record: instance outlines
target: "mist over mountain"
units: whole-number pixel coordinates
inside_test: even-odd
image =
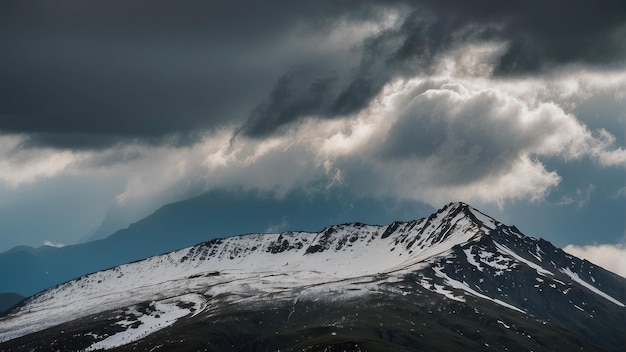
[[[504,224],[463,203],[451,203],[426,218],[380,226],[355,223],[330,226],[319,232],[287,232],[218,238],[184,249],[87,275],[36,294],[0,320],[0,348],[13,351],[58,350],[275,351],[376,351],[523,350],[546,351],[622,351],[626,342],[626,279],[565,252],[544,240],[525,236],[515,227]]]

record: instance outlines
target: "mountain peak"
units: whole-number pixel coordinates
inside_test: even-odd
[[[503,224],[486,214],[464,202],[453,202],[446,205],[437,212],[443,212],[447,211],[450,216],[455,216],[459,214],[463,214],[476,224],[482,227],[485,227],[491,230],[494,230],[498,227],[503,225]]]

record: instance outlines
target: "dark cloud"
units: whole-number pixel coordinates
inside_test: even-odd
[[[284,34],[302,25],[304,32],[319,31],[340,17],[356,18],[370,15],[353,10],[355,1],[296,3],[289,1],[256,2],[252,1],[192,1],[175,4],[163,1],[137,2],[114,1],[98,2],[68,1],[64,3],[7,1],[0,5],[0,96],[0,132],[32,134],[30,141],[59,147],[100,148],[125,140],[148,139],[215,128],[247,117],[250,111],[271,88],[273,80],[293,63],[284,64],[284,58],[275,57],[275,63],[256,64],[263,56],[270,57]],[[293,57],[298,53],[289,53],[285,55]]]
[[[62,149],[83,150],[101,150],[115,146],[120,146],[126,144],[141,144],[151,146],[167,145],[174,147],[183,147],[190,146],[202,140],[202,134],[194,131],[185,132],[139,136],[98,133],[39,132],[28,134],[20,144],[19,148],[38,148],[52,146]]]
[[[73,148],[100,148],[130,140],[172,141],[168,136],[177,135],[187,141],[187,134],[237,124],[244,135],[260,138],[312,114],[331,119],[362,111],[390,80],[428,71],[437,55],[467,41],[504,40],[510,45],[497,64],[498,75],[537,73],[552,66],[570,63],[609,65],[623,63],[626,4],[623,0],[542,1],[538,0],[513,2],[486,0],[469,2],[460,0],[369,2],[355,1],[188,1],[174,4],[164,1],[137,2],[117,1],[98,1],[41,2],[3,1],[0,5],[0,80],[0,133],[30,133],[33,144]],[[291,48],[298,43],[284,41],[285,34],[297,28],[303,33],[324,33],[340,21],[380,20],[383,9],[403,5],[401,26],[378,33],[365,40],[356,55],[360,55],[360,64],[351,68],[343,67],[338,57],[306,57]]]
[[[324,76],[317,75],[311,67],[294,67],[279,79],[270,96],[269,102],[256,108],[252,113],[242,132],[249,136],[262,136],[292,121],[293,117],[319,114],[327,114],[330,108],[329,101],[331,101],[338,77],[336,73],[331,72]]]
[[[626,25],[626,2],[619,0],[602,0],[598,1],[584,0],[577,1],[557,0],[548,2],[537,0],[514,2],[505,2],[493,0],[487,0],[475,2],[466,2],[455,0],[432,1],[428,6],[437,14],[446,14],[463,22],[490,23],[499,25],[505,39],[512,43],[502,60],[500,68],[504,70],[521,71],[535,67],[508,65],[515,61],[530,61],[537,60],[541,64],[548,62],[557,63],[577,62],[604,63],[624,59],[624,42],[615,32]]]
[[[291,121],[296,121],[313,114],[326,118],[345,116],[358,112],[367,106],[389,81],[395,78],[428,73],[439,55],[461,44],[471,42],[504,41],[509,45],[496,63],[495,74],[501,76],[527,74],[540,74],[551,67],[573,63],[592,65],[610,65],[623,64],[626,59],[626,45],[622,39],[626,29],[626,2],[621,0],[589,1],[556,1],[547,3],[543,1],[508,2],[487,0],[470,2],[454,0],[412,2],[414,10],[408,13],[399,28],[386,30],[367,39],[363,44],[361,62],[352,77],[339,88],[336,95],[325,94],[330,101],[320,101],[319,108],[293,109],[294,106],[305,105],[309,97],[305,94],[301,96],[302,104],[295,102],[293,96],[288,107],[272,102],[275,97],[273,93],[269,104],[263,105],[264,115],[253,114],[244,127],[243,131],[255,131],[247,135],[258,137],[260,132],[253,126],[264,125],[263,134],[273,133],[272,123],[277,122],[274,116],[280,116],[280,122],[274,127],[281,127]],[[280,80],[276,85],[275,91],[282,89]]]
[[[223,123],[240,107],[241,100],[246,101],[257,87],[253,85],[246,86],[234,83],[256,78],[254,74],[247,74],[246,70],[235,71],[235,66],[221,72],[220,63],[213,63],[209,50],[193,53],[190,47],[179,49],[187,52],[182,53],[176,48],[158,48],[138,42],[125,48],[109,43],[91,42],[89,38],[77,38],[68,43],[41,43],[37,51],[27,47],[27,53],[14,52],[4,57],[0,93],[4,97],[0,109],[0,127],[4,132],[53,134],[64,135],[96,135],[93,139],[68,141],[69,144],[97,147],[106,136],[112,137],[109,143],[115,143],[121,138],[149,138],[192,131],[197,128],[210,128]]]
[[[53,133],[47,132],[39,133],[40,132],[27,135],[20,144],[20,148],[33,148],[53,146],[63,149],[76,149],[78,150],[88,148],[101,149],[125,142],[127,139],[118,135],[96,134],[68,133]]]

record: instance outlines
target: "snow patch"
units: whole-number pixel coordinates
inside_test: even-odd
[[[476,267],[479,271],[483,271],[483,269],[480,264],[480,263],[476,261],[472,253],[471,252],[471,247],[467,249],[465,249],[463,250],[466,255],[469,264],[470,264]]]
[[[493,230],[497,227],[496,223],[494,219],[486,215],[475,209],[470,207],[470,211],[484,226],[489,228],[489,229]]]
[[[435,272],[436,276],[443,278],[445,280],[446,284],[454,288],[460,289],[465,291],[468,293],[477,297],[489,300],[505,307],[511,309],[518,311],[522,313],[526,314],[526,312],[517,307],[502,301],[498,299],[492,298],[483,294],[479,293],[472,289],[465,283],[460,282],[451,278],[441,271],[441,268],[437,267],[433,268]]]
[[[122,346],[141,339],[157,331],[172,325],[179,319],[190,314],[195,310],[196,313],[202,310],[207,301],[201,296],[191,294],[175,298],[159,301],[153,303],[154,309],[148,314],[140,314],[136,321],[123,320],[116,324],[127,328],[126,330],[107,337],[103,340],[96,342],[86,349],[86,351],[105,350]],[[193,304],[194,309],[188,308],[183,308],[182,303],[188,303]],[[135,327],[138,322],[140,324]]]
[[[551,272],[532,262],[518,255],[509,248],[494,241],[493,242],[498,249],[500,251],[507,255],[508,255],[517,260],[524,263],[530,267],[536,270],[539,274],[544,276],[549,275],[553,276],[555,275]]]
[[[510,326],[506,324],[502,321],[500,320],[498,320],[496,321],[507,329],[510,329]]]
[[[577,273],[575,273],[568,267],[560,270],[567,275],[573,280],[580,284],[586,288],[615,304],[622,307],[626,306],[621,302],[602,291],[583,280],[579,277]]]

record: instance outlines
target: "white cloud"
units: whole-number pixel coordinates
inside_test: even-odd
[[[50,148],[24,149],[20,147],[24,142],[26,137],[19,135],[0,135],[0,173],[0,182],[12,187],[16,187],[34,182],[40,179],[50,178],[63,173],[69,167],[85,157],[83,154],[70,151],[61,151]]]
[[[626,278],[626,246],[619,244],[601,244],[599,245],[590,245],[586,246],[568,245],[564,248],[565,251],[580,258],[586,259],[591,262]]]
[[[611,148],[615,143],[616,138],[610,133],[604,129],[600,129],[597,133],[597,137],[590,140],[589,142],[590,154],[603,166],[619,166],[626,167],[626,152],[623,148],[611,149]]]
[[[357,188],[359,192],[416,199],[436,205],[453,200],[499,204],[514,199],[540,200],[563,179],[557,170],[547,170],[541,159],[548,157],[556,157],[566,161],[589,157],[601,167],[626,165],[623,159],[624,149],[615,145],[615,138],[605,130],[590,131],[588,127],[552,99],[542,100],[535,92],[558,78],[552,77],[545,81],[517,80],[513,85],[510,80],[489,80],[471,77],[472,70],[464,68],[461,77],[454,77],[454,68],[447,66],[443,76],[417,77],[411,80],[395,82],[389,85],[367,111],[350,120],[342,120],[342,127],[335,127],[338,132],[325,140],[318,158],[322,158],[327,169],[333,167],[341,170],[344,184]],[[578,191],[577,198],[563,201],[583,205],[590,199],[593,188]],[[320,135],[320,122],[308,132]]]

